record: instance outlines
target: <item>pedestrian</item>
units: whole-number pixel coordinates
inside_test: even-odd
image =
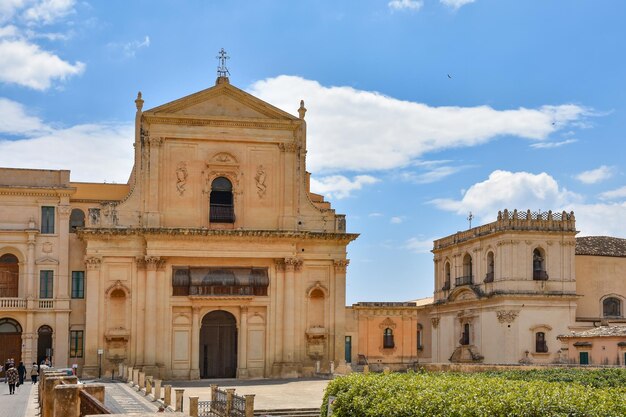
[[[23,385],[26,373],[26,368],[23,362],[21,361],[20,361],[18,366],[17,369],[19,377],[19,385]]]
[[[8,382],[9,386],[9,393],[10,395],[15,393],[15,386],[19,379],[18,371],[17,370],[14,366],[10,366],[10,367],[6,372]]]
[[[38,377],[39,373],[39,367],[36,362],[33,362],[30,374],[31,376],[32,384],[36,384],[37,382]]]

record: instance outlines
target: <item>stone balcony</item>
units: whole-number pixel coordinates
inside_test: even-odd
[[[38,309],[36,310],[53,310],[55,307],[55,299],[29,299],[14,297],[5,297],[0,299],[0,310],[22,311]]]

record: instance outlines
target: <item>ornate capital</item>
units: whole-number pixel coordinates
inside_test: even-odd
[[[285,271],[286,268],[285,261],[284,259],[277,259],[274,261],[278,271]]]
[[[504,310],[500,310],[496,312],[497,316],[498,319],[500,323],[512,323],[518,315],[517,311],[510,310],[508,311]]]
[[[70,216],[71,212],[71,206],[67,205],[62,205],[64,206],[58,206],[58,211],[61,218],[66,218]]]
[[[298,145],[294,142],[290,142],[288,143],[279,143],[279,149],[283,152],[295,153],[297,151],[298,147]]]
[[[335,270],[335,272],[344,273],[345,273],[349,264],[349,260],[347,259],[338,259],[340,260],[335,260],[333,261]]]
[[[285,268],[287,271],[291,271],[295,270],[296,271],[300,271],[302,266],[303,262],[301,259],[294,257],[292,258],[285,258],[284,260]]]
[[[247,314],[248,312],[248,306],[244,305],[242,305],[241,307],[240,305],[240,310],[242,314]]]
[[[161,146],[163,142],[163,138],[162,137],[158,137],[152,136],[148,140],[151,147],[157,147]]]
[[[85,264],[88,270],[98,270],[100,267],[102,262],[101,258],[95,257],[87,257],[89,258],[85,258]]]
[[[164,262],[160,257],[150,256],[146,256],[145,259],[145,264],[147,269],[150,270],[155,270],[159,269],[163,266]]]
[[[431,318],[431,323],[432,327],[436,329],[438,326],[440,322],[440,318],[436,317],[435,318]]]

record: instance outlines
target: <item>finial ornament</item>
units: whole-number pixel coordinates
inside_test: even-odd
[[[304,119],[307,110],[304,105],[304,100],[301,100],[300,102],[300,106],[298,110],[299,116],[300,119]]]
[[[144,101],[142,98],[142,94],[140,90],[137,95],[137,97],[135,101],[136,105],[138,111],[141,111],[144,103]]]
[[[223,49],[225,48],[221,48],[216,58],[218,59],[219,63],[217,70],[217,74],[218,78],[227,78],[230,74],[225,64],[226,60],[231,58],[227,55],[227,52]]]

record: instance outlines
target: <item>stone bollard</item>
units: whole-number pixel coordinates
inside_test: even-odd
[[[138,382],[139,390],[140,392],[144,387],[145,389],[145,372],[139,372],[139,378]]]
[[[175,389],[175,401],[176,399],[175,407],[175,411],[182,412],[183,410],[183,399],[184,389],[180,388],[179,389]]]
[[[199,397],[197,396],[190,396],[189,399],[189,416],[192,417],[198,417],[199,413],[198,406]]]
[[[42,392],[43,396],[43,406],[41,416],[44,417],[54,417],[54,413],[55,393],[54,391],[55,387],[63,382],[69,384],[76,384],[78,380],[76,376],[56,376],[52,377],[45,377],[45,385]]]
[[[249,394],[244,396],[245,398],[245,417],[254,417],[254,399],[255,395],[253,394]]]
[[[232,410],[233,404],[233,399],[235,391],[235,389],[229,388],[225,390],[227,394],[225,416],[229,416]]]
[[[369,365],[364,365],[363,369],[363,373],[366,374],[368,374],[370,370],[369,367]]]
[[[152,377],[148,377],[146,378],[146,382],[145,395],[147,396],[151,394],[152,392],[152,380],[151,382]]]
[[[386,365],[383,369],[383,373],[385,374],[389,374],[390,372],[390,368],[387,366]]]
[[[154,380],[154,391],[153,396],[155,401],[160,399],[161,397],[161,385],[162,381],[158,379]]]
[[[53,393],[54,397],[52,413],[52,416],[57,417],[80,417],[80,398],[79,394],[80,390],[79,385],[63,385],[59,384],[54,389]]]
[[[335,369],[334,361],[330,361],[330,373],[334,375]]]
[[[125,378],[126,382],[130,382],[132,381],[133,367],[127,367],[125,375]]]
[[[165,385],[164,388],[164,403],[165,407],[167,407],[171,405],[171,389],[172,389],[171,385]]]
[[[125,365],[121,363],[118,366],[118,374],[119,378],[123,380],[123,379],[125,376]]]
[[[132,385],[138,385],[139,375],[139,370],[137,369],[133,369],[133,372]]]

